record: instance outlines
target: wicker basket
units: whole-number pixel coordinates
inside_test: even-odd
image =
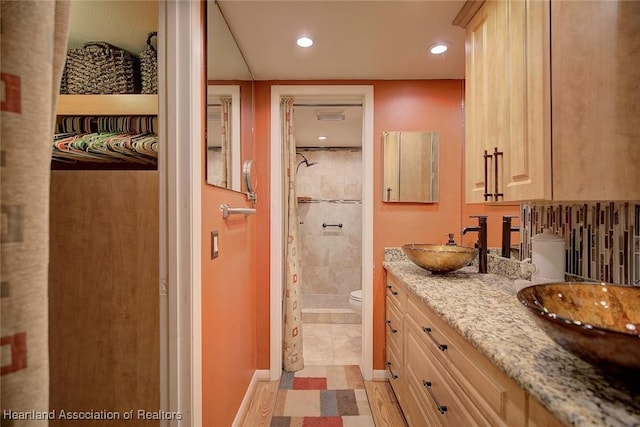
[[[148,34],[147,42],[147,46],[144,51],[140,53],[140,58],[142,81],[142,94],[157,94],[157,49],[151,44],[151,40],[154,36],[157,37],[157,32],[152,32]]]
[[[65,76],[67,94],[119,94],[140,93],[140,68],[138,59],[128,52],[104,42],[89,42],[84,44],[82,48],[68,50],[65,68],[66,78]]]
[[[61,79],[60,90],[60,94],[68,94],[67,75],[67,71],[66,62],[65,64]]]

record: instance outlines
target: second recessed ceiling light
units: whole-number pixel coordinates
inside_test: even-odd
[[[430,46],[429,49],[430,53],[436,55],[441,54],[447,51],[449,46],[445,43],[443,43],[439,42],[441,43],[436,43]]]
[[[307,48],[312,46],[313,45],[313,41],[310,37],[306,36],[300,36],[296,41],[297,45],[300,47]]]

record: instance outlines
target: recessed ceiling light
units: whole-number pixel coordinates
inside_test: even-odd
[[[296,41],[297,45],[300,47],[307,48],[312,46],[313,45],[313,41],[310,37],[304,36],[300,36]]]
[[[318,136],[318,140],[326,140],[327,138],[327,136],[320,135],[322,136]]]
[[[435,43],[429,47],[429,51],[433,54],[436,55],[441,54],[447,51],[449,46],[445,43]]]

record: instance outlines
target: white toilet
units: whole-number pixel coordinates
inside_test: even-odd
[[[350,294],[349,303],[351,308],[358,313],[362,313],[362,302],[363,296],[361,288],[360,290],[356,290],[351,292]]]

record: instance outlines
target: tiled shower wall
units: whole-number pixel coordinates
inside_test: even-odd
[[[640,284],[640,202],[600,202],[580,204],[541,204],[521,205],[522,247],[523,257],[531,257],[531,238],[546,228],[559,235],[563,236],[565,240],[567,273],[590,279],[619,284]]]
[[[300,166],[297,175],[297,197],[311,198],[311,200],[299,200],[298,207],[300,222],[299,228],[301,236],[303,294],[336,294],[348,296],[350,292],[361,288],[362,202],[362,159],[360,150],[327,149],[319,150],[299,150],[312,162],[318,162],[311,167]],[[342,224],[342,227],[327,226],[323,228],[323,224],[332,225]],[[303,159],[298,155],[298,161]]]

